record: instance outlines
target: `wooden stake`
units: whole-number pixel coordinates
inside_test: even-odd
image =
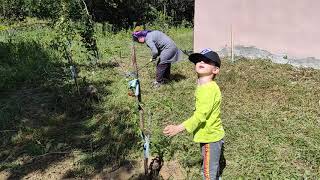
[[[231,62],[234,62],[234,41],[233,32],[233,28],[231,24]]]
[[[141,98],[141,88],[139,85],[139,92],[140,92],[138,96],[136,96],[137,106],[138,104],[139,117],[139,121],[140,119],[139,126],[143,137],[143,139],[145,135],[146,136],[144,124],[144,111],[142,107],[141,106],[142,101]],[[133,68],[136,74],[135,73],[136,77],[134,78],[138,79],[139,78],[138,73],[138,68],[136,59],[136,55],[134,42],[132,42],[132,54],[131,59]],[[144,158],[144,166],[145,174],[148,174],[148,158]]]

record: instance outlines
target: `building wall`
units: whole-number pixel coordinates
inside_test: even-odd
[[[253,46],[277,54],[277,53],[299,58],[311,57],[320,58],[320,0],[227,0],[195,0],[195,15],[194,38],[194,47],[195,51],[208,47],[217,51],[226,46],[230,47],[231,37],[231,26],[232,26],[234,37],[234,44],[238,45]]]

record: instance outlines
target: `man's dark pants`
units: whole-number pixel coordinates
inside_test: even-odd
[[[156,81],[160,83],[164,83],[165,81],[169,80],[170,76],[171,63],[166,63],[160,64],[160,61],[157,62],[156,73]]]

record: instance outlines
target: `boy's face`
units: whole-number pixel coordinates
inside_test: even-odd
[[[205,76],[216,75],[220,72],[219,71],[220,68],[216,66],[215,65],[212,61],[206,59],[202,59],[202,60],[197,63],[196,62],[195,71],[201,76]]]

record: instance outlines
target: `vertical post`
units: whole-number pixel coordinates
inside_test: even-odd
[[[90,17],[90,15],[86,4],[84,0],[82,0],[82,2],[84,6],[84,10],[85,10],[87,15]],[[91,17],[90,19],[89,17],[90,23],[93,23],[91,21]]]
[[[133,69],[136,74],[136,77],[134,77],[138,79],[138,71],[136,59],[135,46],[134,42],[132,42],[131,58],[132,64],[132,65],[134,69]]]
[[[167,12],[165,11],[167,11],[166,7],[166,3],[164,3],[163,6],[163,13],[166,21],[166,19],[167,15],[166,17]]]
[[[139,110],[140,120],[140,128],[143,133],[144,129],[144,121],[143,110],[141,106],[140,105],[141,101],[142,103],[141,97],[141,93],[138,93],[140,94],[137,97],[137,101]],[[133,41],[132,46],[132,65],[134,69],[135,75],[136,77],[134,78],[138,79],[139,77],[138,72],[138,68],[136,60],[135,46]],[[139,89],[140,87],[140,86],[138,87]],[[139,90],[139,92],[140,92],[140,88]]]
[[[148,136],[147,138],[145,133],[144,126],[144,111],[140,104],[141,104],[142,100],[141,101],[141,96],[140,85],[136,88],[139,88],[139,93],[136,97],[137,105],[138,105],[139,117],[139,125],[142,135],[142,136],[144,139],[144,141],[149,141]],[[135,73],[135,78],[138,79],[138,68],[136,59],[136,55],[134,42],[132,42],[132,57],[131,55],[132,65],[133,66]],[[148,151],[149,147],[144,147],[144,166],[145,174],[148,174],[148,159],[149,153]],[[149,144],[149,142],[145,143],[148,144]]]
[[[231,48],[230,46],[231,50],[231,62],[234,62],[234,38],[233,35],[234,37],[233,32],[233,28],[231,23]]]

